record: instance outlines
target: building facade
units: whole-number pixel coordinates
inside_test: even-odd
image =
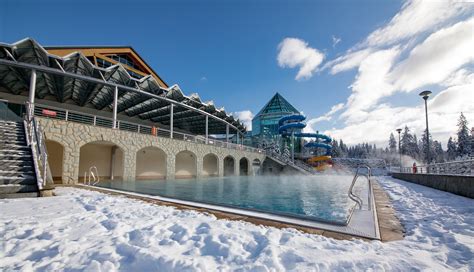
[[[31,38],[11,44],[0,43],[0,119],[12,122],[22,122],[25,117],[30,122],[35,119],[44,133],[51,177],[58,183],[74,183],[82,180],[95,165],[101,178],[131,180],[164,178],[168,179],[197,177],[254,174],[253,166],[262,162],[265,157],[262,151],[242,144],[242,139],[246,131],[245,126],[222,108],[215,107],[213,102],[202,102],[197,94],[185,95],[178,85],[168,86],[131,47],[43,47]],[[21,150],[23,156],[31,156]],[[218,139],[212,135],[222,135]]]
[[[280,141],[280,136],[278,132],[279,127],[278,122],[282,117],[294,114],[300,114],[300,111],[298,110],[292,105],[282,96],[278,93],[276,93],[255,116],[252,120],[252,134],[253,144],[256,145],[263,141],[271,142],[272,141]]]

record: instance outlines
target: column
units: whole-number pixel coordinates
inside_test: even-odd
[[[208,117],[210,116],[206,115],[205,118],[206,118],[205,121],[205,136],[206,140],[205,141],[207,145],[208,143]]]
[[[166,176],[166,180],[173,180],[175,177],[175,154],[169,153],[171,154],[167,154],[167,167]]]
[[[116,153],[117,147],[115,146],[114,145],[111,149],[111,154],[110,171],[110,180],[114,180],[114,176],[115,164]],[[124,167],[125,169],[125,164]],[[125,178],[125,175],[124,176]]]
[[[123,150],[123,180],[126,181],[131,181],[135,180],[136,172],[136,156],[137,150],[133,149],[126,149],[128,150]]]
[[[223,177],[224,175],[224,158],[219,157],[218,160],[218,175],[219,177]]]
[[[68,144],[61,142],[64,146],[62,180],[63,184],[73,184],[78,183],[79,170],[80,147],[74,144]]]
[[[229,124],[226,124],[226,143],[230,142],[229,141]],[[225,146],[228,147],[228,146],[229,145]]]
[[[240,158],[239,160],[236,156],[234,163],[234,174],[235,176],[239,176],[240,174]]]
[[[117,127],[117,108],[118,92],[118,88],[119,87],[115,86],[114,93],[113,110],[113,127],[111,128],[116,129]]]
[[[197,178],[201,178],[202,177],[203,169],[203,156],[200,155],[202,154],[196,154],[196,165],[197,163],[196,170],[196,176]]]
[[[170,137],[172,140],[173,136],[173,130],[174,114],[174,104],[171,104],[170,111]],[[174,176],[174,173],[173,174]]]
[[[31,72],[29,90],[28,109],[27,116],[28,120],[32,120],[32,119],[34,115],[34,105],[36,86],[36,70],[32,70]]]

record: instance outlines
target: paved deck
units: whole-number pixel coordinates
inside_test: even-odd
[[[382,189],[378,182],[373,182],[373,189],[376,206],[378,220],[381,239],[383,242],[387,242],[399,240],[402,240],[404,236],[404,229],[396,215],[391,203],[390,199],[386,192]]]

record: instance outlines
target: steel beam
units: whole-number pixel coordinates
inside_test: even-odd
[[[239,132],[238,128],[226,121],[216,116],[199,109],[193,107],[177,101],[171,99],[146,92],[142,90],[127,86],[109,82],[104,82],[103,80],[91,77],[73,73],[68,72],[64,72],[60,70],[49,67],[26,63],[21,62],[16,62],[3,59],[0,59],[0,65],[4,65],[21,68],[39,71],[46,73],[78,79],[94,83],[118,88],[122,90],[129,91],[137,93],[153,98],[167,102],[171,104],[186,108],[210,117],[223,123],[228,125]]]

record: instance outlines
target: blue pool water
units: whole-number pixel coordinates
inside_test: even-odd
[[[269,213],[296,217],[309,220],[328,222],[339,224],[346,224],[355,205],[346,195],[352,180],[352,176],[330,175],[319,175],[317,176],[248,176],[168,181],[162,180],[142,180],[130,182],[114,181],[99,182],[98,186],[115,189],[184,200],[226,206],[235,208],[255,210]],[[361,183],[354,189],[360,193],[368,188],[366,184]]]

